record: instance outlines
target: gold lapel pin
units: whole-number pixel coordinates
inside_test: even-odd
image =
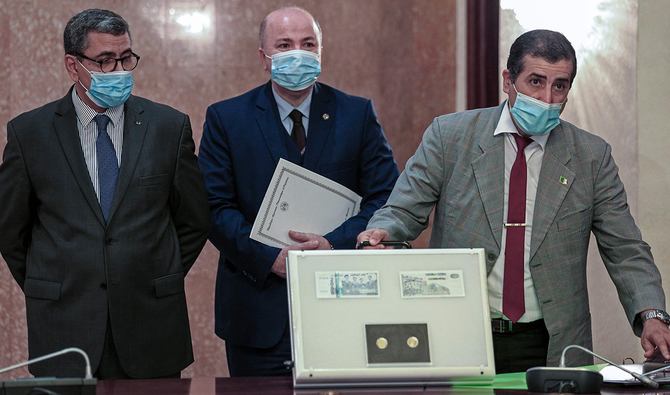
[[[322,115],[322,116],[324,120],[328,120],[329,118],[329,114],[325,113]]]
[[[141,125],[141,122],[140,121],[136,121],[135,124],[137,125]]]
[[[559,180],[560,183],[564,185],[567,185],[568,182],[566,178],[562,176],[561,176]]]

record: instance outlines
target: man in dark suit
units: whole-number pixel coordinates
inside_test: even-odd
[[[208,110],[200,149],[199,162],[205,177],[214,225],[210,239],[221,252],[216,285],[216,334],[225,340],[230,376],[250,376],[291,374],[283,362],[291,359],[285,263],[288,250],[332,249],[354,248],[357,234],[364,229],[372,213],[385,202],[397,178],[398,170],[370,100],[351,96],[315,81],[320,71],[321,31],[317,22],[308,12],[297,8],[283,8],[269,14],[261,24],[259,53],[264,69],[271,74],[272,81],[241,96],[214,104]],[[363,197],[359,213],[328,234],[321,235],[290,231],[290,236],[297,242],[280,250],[249,239],[251,229],[276,166],[281,157],[346,186]]]
[[[435,208],[435,214],[430,246],[442,248],[485,248],[488,273],[488,295],[492,319],[496,372],[523,371],[533,366],[558,365],[564,348],[573,344],[592,349],[591,322],[586,280],[586,265],[590,233],[594,234],[602,257],[634,333],[641,337],[646,357],[652,357],[655,346],[665,359],[669,359],[670,317],[665,311],[665,298],[658,269],[630,213],[623,184],[611,154],[611,146],[601,138],[559,119],[577,71],[575,52],[569,41],[559,32],[536,30],[522,34],[513,44],[503,77],[503,89],[509,98],[501,106],[440,116],[428,128],[416,153],[409,161],[386,205],[373,216],[366,231],[359,235],[358,241],[368,241],[378,249],[380,240],[413,240],[427,227],[429,213]],[[593,364],[593,358],[585,352],[571,351],[565,355],[568,367]],[[511,180],[516,177],[524,182],[518,185]]]
[[[194,151],[189,117],[173,109],[130,94],[133,71],[140,58],[132,52],[128,23],[111,11],[92,9],[77,14],[68,23],[64,32],[65,66],[75,85],[64,98],[19,116],[8,123],[8,139],[0,172],[0,252],[25,295],[30,357],[34,358],[69,347],[82,348],[90,357],[94,375],[101,379],[175,377],[194,360],[184,290],[184,278],[204,245],[211,225],[205,189]],[[31,365],[30,370],[36,376],[81,376],[84,372],[81,356],[70,354]]]

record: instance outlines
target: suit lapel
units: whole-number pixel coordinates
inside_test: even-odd
[[[304,166],[306,168],[315,171],[319,160],[322,156],[321,153],[325,146],[326,140],[335,121],[336,107],[336,102],[332,94],[317,83],[314,86],[314,90],[310,107],[310,111],[308,133],[307,143],[305,151]]]
[[[550,226],[553,222],[575,178],[575,174],[566,166],[571,158],[562,124],[553,130],[547,142],[538,184],[534,210],[532,238],[530,256],[531,260],[542,242]]]
[[[72,87],[67,95],[61,100],[57,107],[56,114],[54,118],[53,126],[67,161],[83,195],[94,213],[102,225],[105,226],[105,222],[84,157],[78,131],[76,114],[72,100]]]
[[[134,96],[130,96],[125,105],[123,143],[121,163],[119,174],[109,217],[111,221],[131,182],[142,148],[148,125],[148,120],[140,103],[136,100]]]
[[[282,141],[278,128],[281,123],[277,111],[277,107],[272,93],[271,82],[267,82],[266,87],[259,92],[259,96],[256,105],[256,121],[268,149],[275,164],[278,164],[280,158],[284,158],[288,160],[288,153]]]
[[[493,135],[501,114],[502,106],[493,111],[480,141],[480,147],[482,151],[482,155],[472,162],[472,166],[480,196],[485,210],[486,215],[489,221],[490,229],[494,236],[496,242],[499,247],[501,246],[503,219],[503,210],[504,204],[502,191],[504,191],[504,141],[502,136],[495,136]]]

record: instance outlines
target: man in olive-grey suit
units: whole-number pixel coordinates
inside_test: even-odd
[[[133,70],[140,59],[132,50],[128,24],[117,14],[103,10],[86,10],[71,18],[65,29],[65,67],[75,85],[63,98],[10,120],[3,163],[0,167],[0,252],[25,296],[27,315],[29,351],[31,359],[69,347],[79,347],[89,355],[94,375],[101,379],[175,377],[194,360],[183,281],[206,241],[210,225],[207,198],[194,150],[189,117],[173,109],[130,94]],[[82,377],[85,369],[81,355],[68,354],[29,366],[35,376]]]
[[[469,111],[437,117],[425,133],[421,144],[401,175],[386,205],[376,212],[358,241],[368,241],[378,249],[380,240],[413,240],[427,227],[429,214],[436,208],[430,246],[442,248],[484,248],[488,275],[489,302],[492,319],[496,372],[523,371],[533,366],[558,365],[562,350],[571,343],[592,349],[591,323],[586,282],[586,263],[590,232],[595,235],[601,255],[635,334],[641,335],[645,356],[650,357],[656,345],[666,359],[670,359],[667,347],[670,337],[661,280],[650,251],[630,214],[623,185],[611,154],[611,147],[605,141],[558,118],[567,101],[567,95],[576,74],[576,60],[573,47],[561,33],[542,30],[525,33],[512,45],[502,86],[510,98],[498,107]],[[510,192],[511,173],[522,175],[525,194],[521,198],[521,220],[508,220],[509,202],[518,198]],[[518,228],[521,232],[519,240],[518,293],[514,293],[512,272],[505,270],[508,260],[505,250],[514,250],[516,239],[508,239]],[[566,354],[568,366],[593,364],[592,356],[582,352],[572,351]],[[514,173],[517,159],[522,171]],[[525,147],[518,155],[517,143]]]

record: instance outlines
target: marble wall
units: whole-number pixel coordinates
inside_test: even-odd
[[[143,57],[134,74],[134,94],[173,106],[191,117],[196,143],[200,140],[206,107],[212,103],[241,94],[267,81],[268,77],[261,67],[258,52],[258,26],[265,15],[286,2],[275,0],[63,0],[0,0],[0,134],[0,151],[5,147],[7,122],[19,114],[62,97],[71,85],[63,64],[62,32],[69,18],[81,10],[94,7],[111,9],[121,15],[130,23],[134,51]],[[323,72],[319,80],[349,93],[372,98],[401,170],[419,143],[423,132],[435,116],[455,111],[456,98],[456,0],[294,0],[291,4],[307,8],[319,21],[323,31]],[[185,377],[228,376],[223,342],[213,334],[213,297],[218,251],[208,243],[186,280],[196,362],[183,373]],[[27,341],[23,295],[4,264],[0,261],[0,368],[27,360]],[[28,375],[26,368],[0,375],[0,380]],[[428,240],[422,239],[415,245],[424,246]]]

